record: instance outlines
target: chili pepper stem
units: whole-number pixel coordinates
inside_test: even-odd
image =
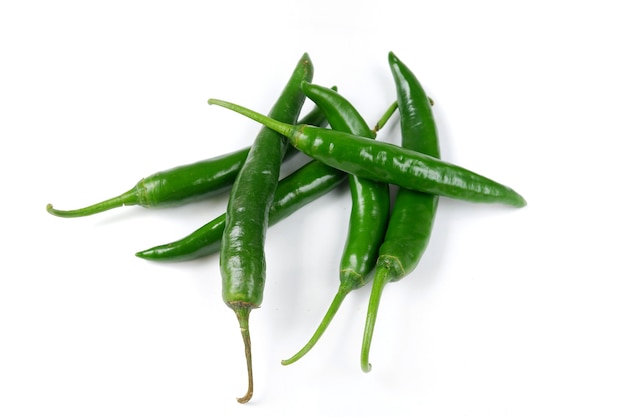
[[[347,295],[351,290],[351,288],[342,286],[336,294],[320,324],[311,338],[302,349],[290,358],[281,361],[281,365],[288,365],[293,363],[300,359],[313,348],[328,327]]]
[[[138,202],[134,188],[120,195],[92,205],[83,208],[71,210],[58,210],[54,208],[52,204],[48,204],[46,207],[47,212],[53,215],[64,218],[81,217],[103,212],[115,208],[121,207],[127,205],[136,205]]]
[[[248,376],[248,388],[246,394],[242,397],[236,399],[240,403],[246,403],[253,397],[253,379],[252,364],[251,343],[249,327],[249,318],[251,307],[247,305],[235,304],[229,305],[234,311],[238,320],[242,337],[243,338]]]
[[[398,102],[394,101],[381,117],[375,125],[372,130],[374,134],[377,134],[385,125],[394,113],[398,108]],[[434,106],[434,101],[428,96],[428,100],[431,106]]]
[[[209,99],[208,102],[211,106],[213,104],[232,110],[260,123],[284,136],[289,137],[293,136],[295,132],[294,126],[289,124],[283,123],[257,112],[236,104],[218,99]]]
[[[371,365],[369,362],[369,355],[372,338],[379,305],[384,287],[390,281],[393,274],[391,270],[386,267],[378,267],[375,272],[369,301],[361,352],[361,369],[365,372],[371,371]]]
[[[397,101],[394,101],[381,117],[372,130],[373,133],[376,134],[382,129],[397,109],[398,105]]]

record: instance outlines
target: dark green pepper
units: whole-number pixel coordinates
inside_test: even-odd
[[[242,403],[249,401],[253,393],[253,383],[249,319],[250,311],[261,306],[265,281],[265,259],[264,244],[270,209],[279,178],[281,163],[289,144],[287,139],[270,129],[262,128],[251,148],[247,158],[232,187],[226,213],[226,221],[220,251],[220,265],[222,280],[222,299],[236,314],[244,343],[248,374],[248,391],[238,401]],[[304,54],[275,105],[270,112],[270,117],[285,123],[293,123],[297,118],[305,98],[300,86],[302,81],[311,81],[313,68],[308,54]]]

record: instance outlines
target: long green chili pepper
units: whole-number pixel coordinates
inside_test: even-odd
[[[209,103],[218,105],[240,113],[276,131],[289,138],[293,146],[308,155],[326,164],[354,175],[378,181],[390,183],[405,188],[473,202],[490,203],[502,203],[518,207],[526,206],[526,202],[522,196],[510,188],[483,176],[461,167],[418,152],[412,151],[393,144],[380,142],[350,134],[329,129],[324,129],[306,125],[291,125],[280,122],[238,105],[220,100],[210,98]]]
[[[339,288],[326,314],[311,338],[300,351],[290,358],[281,362],[284,365],[291,364],[303,357],[315,345],[330,323],[347,295],[353,290],[360,288],[369,281],[369,274],[373,269],[378,251],[384,235],[387,224],[390,200],[388,184],[349,175],[352,204],[348,234],[343,254],[340,263],[340,283]],[[335,130],[351,133],[372,139],[376,136],[355,108],[344,97],[329,89],[304,82],[302,87],[307,97],[313,100],[324,112],[331,127]]]
[[[283,179],[279,181],[269,214],[268,225],[272,226],[290,215],[302,207],[325,194],[334,188],[345,179],[346,175],[341,171],[333,169],[317,161],[311,161]],[[172,262],[191,260],[207,256],[219,251],[225,223],[226,214],[224,213],[179,240],[147,249],[136,253],[136,256],[146,260]],[[319,107],[315,107],[312,111],[301,119],[316,126],[325,126],[328,122],[323,112]],[[296,148],[290,147],[287,152]],[[331,89],[336,91],[336,86]]]
[[[361,353],[361,369],[367,373],[371,368],[369,361],[369,354],[376,317],[383,289],[388,282],[400,280],[414,270],[426,249],[431,233],[438,204],[439,196],[400,188],[397,193],[384,241],[379,251],[368,308]],[[396,87],[401,126],[402,146],[437,158],[440,156],[438,136],[435,122],[427,96],[414,74],[393,53],[389,53],[389,62]]]
[[[49,203],[46,208],[49,213],[64,218],[88,216],[118,207],[138,205],[144,207],[160,207],[170,205],[179,205],[191,201],[207,197],[223,191],[232,185],[248,154],[250,147],[212,158],[158,172],[142,179],[130,190],[118,196],[83,208],[71,210],[57,210]],[[319,108],[315,108],[302,118],[300,123],[304,123],[319,126],[325,122],[323,113]],[[289,147],[287,156],[291,156],[297,152],[296,148]]]
[[[238,319],[244,344],[248,373],[248,389],[245,395],[237,400],[241,403],[249,402],[253,394],[253,382],[249,316],[252,309],[261,306],[265,281],[265,260],[264,245],[269,213],[278,181],[281,163],[289,142],[279,134],[267,128],[263,128],[253,143],[245,163],[238,175],[231,191],[226,213],[226,222],[220,250],[220,266],[222,278],[222,296],[224,301],[235,313]],[[305,53],[300,60],[289,81],[269,114],[269,118],[274,118],[286,123],[293,123],[297,117],[305,98],[300,85],[302,81],[308,81],[312,79],[313,68],[309,56]]]
[[[345,173],[330,167],[318,161],[312,160],[279,182],[274,196],[274,200],[269,213],[269,226],[274,225],[300,208],[325,194],[340,184],[346,177]],[[194,259],[212,254],[219,251],[225,223],[226,214],[224,213],[187,236],[177,241],[155,247],[136,253],[138,257],[149,260],[158,261],[180,261]]]

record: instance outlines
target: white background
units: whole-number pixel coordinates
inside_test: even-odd
[[[93,1],[4,1],[0,7],[0,116],[2,199],[0,299],[0,415],[5,416],[410,416],[626,416],[625,302],[626,294],[623,149],[626,138],[625,24],[622,5],[616,1],[440,1],[436,2],[366,1]],[[418,268],[407,278],[385,288],[371,354],[372,372],[364,375],[359,368],[360,345],[370,285],[351,295],[318,345],[298,363],[284,368],[279,361],[295,352],[309,338],[335,292],[350,205],[348,189],[337,189],[269,230],[267,237],[267,282],[263,306],[251,314],[256,391],[247,406],[235,401],[246,389],[245,361],[236,319],[222,301],[217,256],[179,264],[154,264],[134,257],[133,252],[182,237],[223,211],[227,196],[173,209],[126,207],[84,219],[60,219],[45,213],[47,202],[63,210],[83,206],[128,190],[143,176],[249,145],[259,126],[206,102],[212,96],[267,111],[305,50],[315,63],[314,83],[337,86],[372,125],[395,97],[387,60],[391,50],[412,69],[434,100],[443,158],[508,184],[525,196],[529,205],[522,209],[441,200],[431,243]],[[399,141],[396,118],[380,133],[379,140]]]

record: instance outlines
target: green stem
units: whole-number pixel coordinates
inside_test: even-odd
[[[394,114],[398,107],[397,101],[394,101],[389,107],[386,111],[381,117],[372,130],[373,133],[376,134],[384,127],[393,114]],[[428,98],[429,102],[431,106],[434,106],[434,102],[429,96]]]
[[[398,104],[397,101],[394,101],[381,117],[372,130],[374,134],[376,134],[383,128],[390,118],[398,108]]]
[[[390,270],[388,268],[377,266],[374,277],[369,301],[361,353],[361,367],[364,372],[369,372],[371,369],[371,365],[369,362],[369,355],[372,338],[379,305],[384,287],[389,282],[391,278]]]
[[[240,403],[246,403],[253,397],[253,377],[252,366],[251,343],[249,327],[249,318],[251,307],[247,305],[237,304],[230,305],[230,307],[234,310],[238,320],[242,337],[243,338],[248,376],[248,388],[246,394],[242,397],[236,399]]]
[[[46,205],[46,210],[51,214],[60,217],[66,218],[81,217],[103,212],[108,210],[126,205],[137,205],[137,200],[136,191],[134,188],[118,196],[83,208],[71,210],[60,210],[54,209],[52,204]]]
[[[330,306],[317,329],[311,338],[302,349],[290,358],[281,361],[281,365],[288,365],[293,363],[300,359],[314,347],[325,331],[336,314],[346,296],[351,291],[346,287],[340,287]]]
[[[275,120],[269,117],[239,105],[218,99],[209,99],[208,102],[210,105],[214,104],[228,109],[234,111],[260,123],[284,136],[289,138],[295,135],[295,126]]]

